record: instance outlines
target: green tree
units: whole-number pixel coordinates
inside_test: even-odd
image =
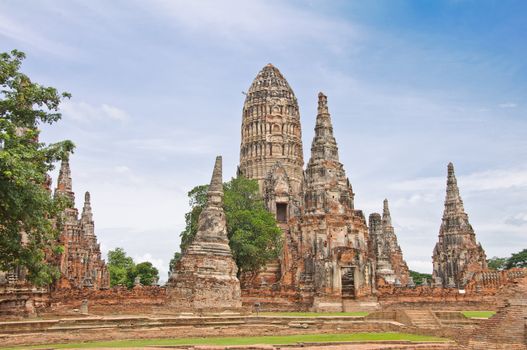
[[[426,279],[431,282],[432,276],[431,274],[422,273],[410,270],[409,272],[411,277],[412,277],[415,284],[417,285],[421,285],[423,284],[423,280]]]
[[[512,254],[510,258],[507,260],[506,267],[507,269],[514,268],[526,268],[527,266],[527,249],[523,249],[523,250],[517,253]]]
[[[140,281],[142,285],[148,286],[153,284],[159,280],[159,273],[158,269],[153,266],[151,262],[142,262],[136,265],[135,265],[133,269],[129,271],[128,288],[133,287],[134,282],[136,277],[140,276]]]
[[[278,227],[274,216],[266,210],[264,203],[259,193],[258,184],[256,180],[237,177],[224,184],[224,207],[227,223],[227,232],[231,249],[240,272],[256,271],[273,259],[279,256],[281,245],[281,231]],[[188,193],[191,210],[185,215],[186,223],[185,229],[181,234],[181,251],[185,250],[192,241],[196,233],[199,215],[206,204],[208,185],[201,185],[194,188]]]
[[[497,270],[500,271],[506,269],[506,267],[508,260],[507,258],[494,257],[492,258],[487,260],[487,264],[489,269],[493,270]]]
[[[151,262],[142,262],[136,265],[132,258],[127,255],[123,248],[117,248],[108,252],[108,267],[110,275],[110,285],[113,286],[121,285],[130,288],[134,286],[135,277],[140,276],[141,285],[151,285],[160,278],[158,269],[153,266]]]
[[[62,99],[71,97],[67,92],[59,93],[55,88],[43,86],[32,82],[28,76],[19,71],[26,54],[15,49],[9,53],[0,53],[0,243],[0,270],[8,271],[18,268],[27,271],[27,279],[36,285],[46,285],[59,275],[57,268],[44,262],[47,255],[60,253],[60,248],[57,244],[57,238],[61,228],[60,215],[66,204],[66,199],[59,197],[54,199],[46,188],[49,184],[47,173],[53,169],[55,162],[68,156],[73,150],[74,146],[71,141],[64,141],[53,144],[46,144],[39,141],[39,124],[53,124],[62,118],[58,111]]]
[[[185,214],[185,219],[186,225],[184,231],[180,235],[181,239],[181,243],[180,245],[181,251],[185,251],[188,246],[192,242],[197,231],[198,219],[201,212],[206,203],[207,199],[207,195],[208,185],[202,185],[200,186],[195,186],[192,190],[188,192],[189,202],[190,208],[191,206],[191,211]]]
[[[117,285],[130,286],[130,272],[135,268],[135,264],[132,258],[127,256],[123,248],[117,248],[114,250],[110,250],[108,253],[108,267],[110,275],[110,284],[112,287]],[[133,279],[131,282],[133,286]]]

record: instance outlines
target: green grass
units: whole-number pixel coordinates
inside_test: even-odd
[[[472,318],[489,318],[493,316],[496,312],[494,311],[461,311],[464,315],[465,317]]]
[[[238,337],[185,338],[175,339],[148,339],[109,341],[104,341],[81,343],[58,344],[11,348],[12,349],[30,349],[47,348],[64,349],[87,348],[106,347],[110,348],[115,347],[133,347],[181,345],[217,345],[221,346],[236,345],[271,344],[271,345],[282,344],[308,343],[319,342],[342,342],[365,341],[385,341],[402,340],[416,342],[441,342],[448,341],[448,339],[443,338],[410,334],[386,332],[387,333],[362,333],[340,334],[312,334],[281,336]]]
[[[318,312],[320,313],[314,312],[260,312],[259,315],[266,316],[292,316],[307,317],[330,316],[365,316],[369,314],[369,312]]]

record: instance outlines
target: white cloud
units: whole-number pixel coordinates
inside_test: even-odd
[[[407,263],[409,269],[415,271],[423,273],[432,273],[432,265],[430,261],[424,260],[408,260]]]
[[[526,226],[527,224],[527,212],[522,212],[524,213],[519,213],[508,217],[505,219],[505,223],[509,225],[520,226]]]
[[[499,169],[491,170],[460,176],[456,175],[458,180],[458,184],[462,189],[463,192],[476,191],[487,191],[508,189],[516,187],[527,187],[527,169],[520,169]],[[395,183],[390,186],[392,189],[402,191],[428,191],[433,192],[439,190],[444,191],[446,187],[446,173],[444,177],[431,177],[421,178]],[[416,194],[413,196],[420,196]]]
[[[307,9],[288,5],[283,2],[258,0],[254,1],[232,0],[218,2],[214,0],[193,1],[169,0],[157,0],[148,3],[148,10],[153,10],[156,15],[164,17],[169,16],[172,20],[174,25],[190,33],[218,37],[233,43],[248,43],[252,45],[257,42],[262,42],[273,45],[279,45],[284,41],[303,39],[312,41],[323,41],[329,49],[337,53],[341,51],[343,45],[350,45],[349,41],[357,35],[357,29],[348,22],[339,21],[334,18],[330,19]]]
[[[137,264],[143,262],[151,262],[153,266],[157,268],[159,272],[160,280],[161,281],[162,281],[166,280],[166,277],[168,273],[168,262],[166,262],[162,259],[158,258],[154,258],[151,253],[144,253],[146,254],[139,255],[135,255],[132,257],[135,263]]]
[[[516,103],[508,102],[506,103],[504,103],[497,105],[501,108],[516,108],[518,105]]]
[[[122,122],[127,121],[130,117],[127,112],[117,107],[106,104],[96,105],[91,104],[81,101],[82,102],[77,102],[66,100],[61,104],[61,111],[65,117],[81,122],[85,123],[98,120],[112,120]]]
[[[170,139],[166,138],[148,138],[127,140],[120,142],[123,145],[144,151],[154,151],[158,153],[180,154],[187,155],[191,154],[195,155],[200,154],[209,154],[214,153],[214,146],[210,141],[211,137],[207,137],[196,135],[190,131],[187,133],[178,133],[179,136]]]
[[[55,55],[70,57],[78,54],[78,50],[74,48],[65,45],[57,41],[49,39],[42,35],[40,30],[39,32],[35,31],[11,17],[9,17],[0,13],[0,37],[2,36],[26,45],[34,49]]]

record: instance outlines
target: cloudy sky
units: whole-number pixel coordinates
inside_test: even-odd
[[[258,71],[269,61],[279,68],[289,82],[299,100],[303,130],[304,156],[308,160],[316,112],[316,95],[320,90],[326,92],[342,161],[356,193],[356,206],[368,214],[382,209],[382,199],[389,198],[394,224],[407,262],[414,271],[431,272],[431,252],[436,241],[442,213],[448,161],[454,162],[463,199],[471,222],[488,256],[507,256],[527,246],[527,20],[527,4],[523,1],[433,1],[258,1],[178,0],[122,1],[35,1],[1,0],[0,5],[0,52],[18,48],[28,55],[22,69],[35,81],[73,93],[73,98],[62,106],[63,121],[43,129],[42,138],[46,143],[68,138],[78,145],[71,162],[78,208],[86,190],[91,191],[98,239],[106,256],[107,250],[122,246],[136,261],[151,260],[165,278],[170,258],[177,249],[188,205],[186,194],[194,185],[208,183],[216,154],[224,155],[224,179],[234,176],[239,157],[241,113],[244,95]]]

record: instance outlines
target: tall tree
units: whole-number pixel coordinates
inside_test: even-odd
[[[281,244],[281,231],[278,227],[274,216],[266,210],[263,200],[260,195],[257,181],[239,176],[224,184],[224,207],[227,223],[227,232],[231,249],[240,272],[256,271],[273,259],[277,258],[280,252]],[[206,202],[208,185],[201,185],[194,188],[188,193],[191,210],[185,215],[186,225],[185,229],[181,234],[181,251],[183,252],[193,240],[197,231],[198,218]]]
[[[500,271],[505,269],[507,264],[508,260],[507,258],[502,258],[494,256],[494,257],[491,258],[487,260],[487,264],[489,269],[493,270],[497,270]]]
[[[130,271],[129,282],[129,287],[133,286],[136,277],[139,277],[140,283],[143,285],[149,286],[155,284],[159,279],[159,273],[158,269],[153,266],[151,262],[142,262],[134,266],[135,267]]]
[[[120,285],[125,286],[129,286],[129,273],[135,268],[135,264],[132,258],[127,256],[123,248],[117,248],[108,252],[108,268],[110,275],[110,285],[111,287]]]
[[[58,270],[44,262],[46,254],[55,254],[61,250],[56,244],[60,228],[59,214],[65,206],[65,198],[53,198],[48,190],[49,182],[47,173],[53,169],[56,161],[68,156],[75,146],[70,140],[47,145],[39,141],[39,124],[53,124],[62,118],[58,111],[62,99],[71,97],[67,92],[59,93],[56,88],[43,86],[32,82],[28,76],[19,71],[26,54],[22,52],[14,50],[9,53],[0,53],[0,238],[0,270],[8,271],[18,269],[27,270],[27,279],[37,285],[46,285],[58,276]]]
[[[146,285],[151,285],[159,280],[159,272],[157,268],[155,268],[151,262],[142,262],[136,265],[132,258],[127,255],[123,248],[117,248],[108,252],[108,267],[110,275],[110,283],[111,287],[120,285],[132,288],[134,285],[135,278],[139,276],[141,284]]]
[[[506,267],[507,269],[514,268],[526,268],[527,266],[527,249],[523,249],[523,250],[517,253],[512,254],[510,258],[507,261]]]

